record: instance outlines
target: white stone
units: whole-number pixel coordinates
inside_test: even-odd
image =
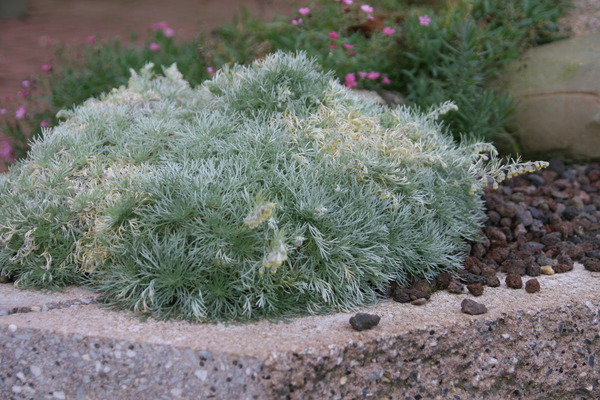
[[[207,371],[205,370],[197,370],[196,369],[195,374],[201,381],[205,381],[207,378]]]
[[[13,324],[10,324],[8,327],[9,331],[11,332],[15,332],[17,330],[17,326]]]
[[[41,374],[41,369],[37,366],[33,365],[29,367],[32,374],[36,377],[39,377]]]

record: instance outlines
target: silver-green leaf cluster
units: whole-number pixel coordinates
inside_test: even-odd
[[[65,120],[34,143],[28,156],[0,178],[0,269],[21,287],[60,287],[70,284],[87,284],[101,292],[106,303],[159,318],[179,318],[197,321],[242,320],[350,310],[379,301],[378,291],[392,279],[405,284],[409,278],[432,278],[441,272],[459,269],[464,256],[465,240],[477,239],[483,216],[483,203],[477,194],[485,183],[522,167],[517,164],[505,167],[498,163],[493,148],[479,143],[456,145],[436,122],[437,115],[453,107],[449,104],[422,114],[403,107],[392,111],[354,95],[303,55],[277,53],[246,67],[224,68],[215,78],[191,89],[174,66],[164,70],[164,76],[153,77],[150,66],[133,75],[127,85],[61,114]]]

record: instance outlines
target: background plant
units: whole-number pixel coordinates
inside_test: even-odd
[[[65,121],[44,133],[32,146],[29,155],[0,177],[0,273],[16,280],[18,287],[55,287],[86,282],[101,293],[107,303],[159,318],[183,318],[197,321],[291,316],[347,310],[378,301],[378,291],[392,279],[403,285],[410,278],[432,278],[441,272],[458,270],[465,256],[465,240],[477,240],[484,213],[479,193],[484,185],[543,164],[501,165],[492,146],[480,143],[458,144],[442,133],[436,117],[456,107],[449,102],[423,115],[403,107],[393,111],[354,95],[302,54],[297,57],[278,52],[250,66],[224,67],[219,75],[192,89],[173,65],[164,71],[166,76],[153,79],[152,64],[132,76],[128,85],[59,114]]]
[[[2,132],[11,140],[1,144],[0,155],[8,162],[25,154],[28,138],[36,137],[43,127],[56,123],[54,116],[58,110],[70,108],[89,98],[124,84],[128,78],[130,68],[139,69],[149,60],[157,66],[176,62],[187,80],[193,84],[199,84],[222,66],[234,63],[249,63],[275,50],[293,51],[302,49],[348,86],[358,88],[396,90],[403,94],[408,104],[426,109],[432,105],[451,99],[457,103],[459,110],[444,117],[448,131],[455,136],[478,137],[501,144],[505,151],[517,151],[511,135],[510,119],[513,112],[513,99],[490,86],[502,65],[518,56],[526,48],[561,38],[556,22],[569,6],[570,1],[480,0],[431,1],[426,8],[419,2],[388,0],[375,0],[366,4],[354,1],[315,0],[303,8],[309,12],[279,17],[273,22],[266,22],[244,13],[232,23],[223,27],[209,41],[200,37],[190,42],[174,41],[165,22],[155,24],[153,35],[141,45],[127,44],[112,38],[104,42],[92,40],[79,52],[58,48],[58,61],[34,81],[46,95],[41,99],[32,91],[26,99],[16,98],[9,104],[0,104],[0,110],[5,109]],[[27,112],[23,118],[14,118],[20,106],[25,106]],[[362,6],[371,7],[373,12],[363,11]]]

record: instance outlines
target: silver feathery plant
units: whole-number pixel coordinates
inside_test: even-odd
[[[485,185],[544,166],[540,163],[501,163],[493,146],[481,143],[455,144],[436,119],[454,107],[450,102],[424,113],[401,106],[393,111],[354,95],[303,54],[276,53],[251,65],[227,67],[197,88],[191,88],[174,66],[165,69],[164,76],[153,77],[150,66],[132,74],[129,84],[60,114],[65,120],[33,142],[29,155],[0,178],[0,272],[15,279],[18,287],[62,287],[68,284],[85,284],[102,293],[107,304],[160,318],[178,318],[196,321],[244,320],[353,310],[382,300],[377,291],[393,279],[403,285],[411,278],[432,278],[441,272],[458,270],[465,257],[466,240],[477,240],[484,216],[480,193]]]

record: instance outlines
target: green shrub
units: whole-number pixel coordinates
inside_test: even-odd
[[[0,228],[2,273],[15,279],[19,287],[55,287],[85,282],[102,293],[107,303],[160,318],[182,318],[196,321],[290,316],[346,310],[378,301],[377,291],[392,279],[403,285],[410,278],[432,278],[441,272],[458,270],[465,255],[465,240],[476,240],[483,219],[482,200],[474,194],[485,184],[543,163],[501,167],[491,146],[479,143],[458,145],[442,133],[436,117],[454,106],[449,103],[424,115],[406,108],[386,109],[354,95],[326,74],[317,72],[317,64],[306,57],[277,53],[248,67],[225,67],[216,77],[193,90],[173,66],[165,70],[165,77],[152,78],[152,64],[130,78],[129,84],[59,115],[67,119],[33,144],[29,154],[0,179]]]

